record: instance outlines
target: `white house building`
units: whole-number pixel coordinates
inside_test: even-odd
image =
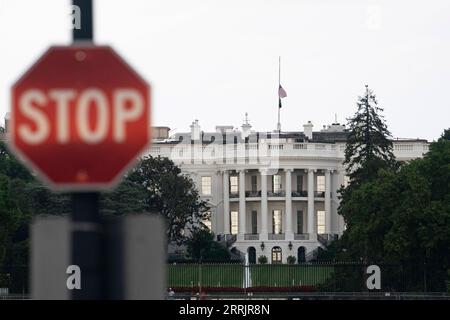
[[[190,175],[198,187],[202,198],[211,205],[211,221],[205,222],[217,236],[218,241],[225,241],[241,253],[248,253],[250,262],[254,262],[261,255],[267,256],[269,263],[286,262],[287,256],[295,256],[298,261],[309,260],[319,247],[342,234],[345,228],[343,218],[336,213],[339,203],[337,190],[347,182],[343,161],[347,133],[344,126],[336,122],[317,131],[313,131],[313,125],[310,121],[303,126],[303,131],[283,132],[256,132],[251,129],[251,125],[246,121],[239,130],[229,126],[217,126],[215,132],[202,132],[197,120],[192,123],[190,132],[169,135],[169,127],[154,127],[153,143],[149,151],[149,155],[167,157],[181,167],[182,172]],[[423,156],[428,150],[429,142],[421,139],[394,139],[394,153],[398,160],[409,160]]]

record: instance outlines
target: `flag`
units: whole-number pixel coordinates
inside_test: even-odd
[[[279,84],[279,88],[278,95],[279,93],[279,98],[283,98],[287,97],[287,94],[283,87],[280,85]]]
[[[282,107],[281,98],[283,98],[287,97],[287,94],[283,87],[280,84],[279,86],[278,94],[279,96],[279,108],[281,108]]]

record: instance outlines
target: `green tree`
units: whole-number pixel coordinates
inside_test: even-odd
[[[376,176],[379,169],[388,167],[395,164],[395,160],[391,138],[391,134],[387,128],[384,118],[380,113],[384,110],[378,104],[375,94],[366,86],[366,90],[363,96],[358,97],[357,106],[357,111],[353,117],[348,120],[348,135],[346,143],[345,156],[344,164],[346,167],[350,180],[353,185],[370,180]]]
[[[15,231],[17,230],[21,216],[21,213],[15,201],[14,202],[13,194],[11,193],[10,180],[7,176],[0,174],[0,266],[3,265],[4,260],[6,255],[7,249],[11,244],[11,238]]]
[[[227,249],[220,244],[214,240],[214,235],[207,229],[203,228],[199,228],[194,230],[190,238],[186,241],[187,252],[190,257],[195,260],[200,261],[228,261],[230,258],[230,254]]]
[[[366,86],[366,90],[363,96],[358,97],[356,114],[348,122],[349,131],[346,145],[344,162],[350,181],[348,187],[339,189],[339,195],[341,200],[338,212],[343,217],[347,227],[344,240],[348,237],[348,241],[355,241],[353,248],[354,254],[366,259],[381,255],[380,250],[375,250],[379,245],[380,237],[388,226],[382,216],[385,212],[379,207],[371,207],[370,197],[377,197],[379,190],[367,190],[374,187],[365,184],[377,178],[380,170],[391,171],[398,167],[395,160],[390,133],[381,114],[383,110],[378,104],[375,94]],[[368,223],[374,224],[372,230],[367,227]]]
[[[141,213],[160,214],[167,221],[167,234],[169,242],[181,245],[188,239],[188,235],[206,220],[210,218],[207,203],[201,200],[194,183],[190,177],[181,173],[181,169],[167,158],[147,156],[141,159],[137,166],[130,171],[125,180],[117,190],[104,196],[103,205],[106,214],[121,215],[127,213]]]
[[[367,261],[374,261],[384,263],[397,263],[401,268],[392,268],[384,277],[384,284],[395,283],[401,278],[406,279],[406,290],[430,290],[441,291],[446,290],[446,283],[449,279],[450,259],[448,252],[450,245],[450,142],[447,129],[438,141],[431,143],[429,152],[421,159],[416,159],[405,164],[397,171],[384,169],[378,171],[377,176],[355,188],[342,206],[343,210],[354,213],[348,215],[347,228],[341,239],[331,245],[323,257],[342,260],[363,258]]]

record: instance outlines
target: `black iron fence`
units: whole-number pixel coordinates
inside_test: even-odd
[[[444,276],[438,279],[432,275],[439,270],[438,266],[424,265],[378,264],[374,263],[370,264],[358,262],[313,262],[311,263],[266,265],[256,264],[245,265],[239,264],[215,263],[205,263],[201,264],[191,263],[180,263],[168,265],[168,288],[172,288],[176,292],[233,292],[445,292],[449,292],[450,284],[449,279]]]
[[[13,266],[11,267],[6,267],[0,268],[0,296],[8,294],[26,295],[29,291],[28,272],[28,266]]]
[[[178,293],[197,293],[201,292],[220,293],[271,293],[275,294],[292,293],[319,294],[323,292],[347,293],[352,292],[368,293],[372,292],[443,293],[450,293],[450,275],[446,269],[430,263],[404,265],[400,264],[348,262],[314,262],[295,264],[255,264],[245,265],[238,263],[177,263],[167,264],[167,287]],[[11,295],[28,295],[29,289],[28,268],[23,266],[0,269],[0,296]],[[379,273],[376,267],[368,268],[373,265],[379,267]]]

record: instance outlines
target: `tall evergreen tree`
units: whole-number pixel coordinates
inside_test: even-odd
[[[383,116],[380,114],[384,110],[378,104],[375,94],[366,86],[366,90],[363,96],[358,97],[357,105],[358,109],[354,116],[348,120],[349,131],[345,153],[345,164],[352,185],[365,181],[375,178],[379,169],[389,167],[395,165],[395,158],[393,152],[392,136],[388,129]]]
[[[366,184],[377,179],[380,170],[387,170],[396,169],[397,165],[393,151],[393,144],[391,138],[391,134],[387,128],[384,118],[381,114],[383,110],[378,104],[375,94],[366,86],[365,95],[358,97],[357,110],[354,116],[347,121],[349,129],[346,147],[344,164],[350,179],[349,185],[340,189],[340,197],[341,201],[337,212],[343,216],[347,229],[343,237],[344,243],[358,241],[358,243],[352,243],[350,251],[359,257],[375,257],[368,252],[381,252],[373,249],[379,245],[379,236],[386,232],[386,225],[377,223],[377,228],[370,229],[376,231],[369,234],[366,227],[374,220],[379,221],[379,217],[371,214],[375,211],[382,215],[375,207],[371,210],[362,210],[361,207],[355,206],[355,202],[362,205],[370,203],[370,199],[364,199],[368,194],[366,190]]]

